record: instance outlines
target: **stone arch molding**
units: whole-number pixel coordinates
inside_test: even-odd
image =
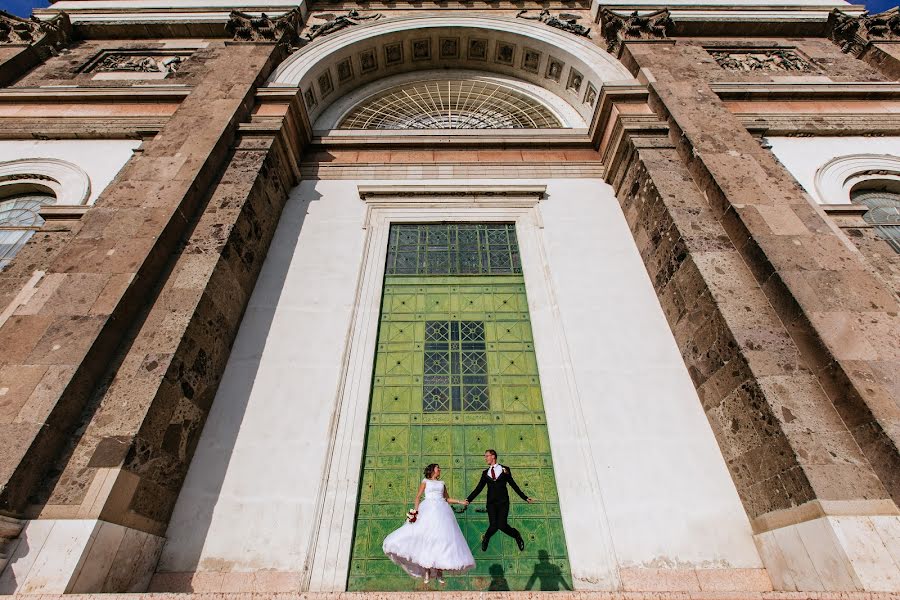
[[[816,173],[814,180],[815,191],[821,204],[845,204],[850,203],[850,194],[854,187],[866,180],[892,180],[900,182],[900,156],[875,154],[857,154],[833,158],[824,164]]]
[[[532,21],[511,18],[414,16],[380,20],[346,29],[316,41],[290,57],[277,68],[268,81],[268,87],[300,87],[312,123],[333,102],[357,88],[382,78],[412,71],[449,68],[483,71],[514,77],[546,89],[575,109],[586,123],[590,123],[602,84],[612,81],[635,81],[619,61],[589,40],[576,37]]]
[[[45,188],[55,195],[57,205],[83,205],[89,200],[91,189],[90,178],[85,171],[73,163],[59,159],[49,158],[27,158],[0,162],[0,197],[11,194],[15,188]]]

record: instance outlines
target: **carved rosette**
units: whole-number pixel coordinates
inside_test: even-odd
[[[872,15],[866,12],[856,17],[849,15],[838,9],[834,9],[829,16],[829,29],[831,39],[840,46],[843,52],[852,54],[857,57],[867,50],[873,42],[884,41],[900,41],[900,7],[896,7],[887,11]]]
[[[618,54],[624,42],[635,40],[643,40],[666,39],[674,26],[668,9],[666,8],[642,15],[635,11],[630,14],[620,14],[606,8],[601,8],[599,14],[602,32],[607,44],[607,50],[613,54]]]
[[[24,19],[0,10],[0,45],[10,44],[38,46],[50,49],[52,54],[68,45],[72,37],[72,28],[70,20],[67,14],[62,12],[47,20],[42,20],[33,16],[29,19]]]
[[[299,34],[303,21],[299,8],[295,8],[274,19],[263,13],[257,17],[236,10],[232,11],[226,26],[226,31],[235,41],[254,42],[271,42],[285,44],[294,47],[301,45],[302,41]]]

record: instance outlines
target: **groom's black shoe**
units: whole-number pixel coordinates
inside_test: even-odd
[[[487,551],[489,541],[484,534],[483,536],[482,534],[481,541],[481,549],[483,552]]]
[[[524,539],[521,536],[516,539],[516,543],[520,551],[524,551],[525,545]]]

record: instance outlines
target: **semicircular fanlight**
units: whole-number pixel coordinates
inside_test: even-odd
[[[502,84],[474,79],[445,79],[413,82],[393,87],[365,100],[353,108],[340,122],[339,129],[534,129],[563,127],[560,120],[539,100]]]

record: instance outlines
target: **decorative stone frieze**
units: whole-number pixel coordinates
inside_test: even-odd
[[[602,32],[607,44],[607,49],[610,53],[617,54],[621,48],[623,43],[632,40],[643,40],[666,39],[673,26],[673,22],[668,9],[666,8],[642,15],[635,11],[628,15],[624,15],[605,8],[600,8],[599,15]]]
[[[304,36],[311,41],[318,37],[321,37],[351,26],[359,24],[366,21],[371,21],[378,20],[384,16],[380,13],[362,16],[357,10],[351,10],[345,15],[324,14],[314,15],[315,19],[325,20],[324,23],[311,25],[309,30]]]
[[[740,50],[725,49],[707,50],[724,70],[747,72],[754,71],[794,71],[807,72],[816,70],[814,66],[796,52],[790,49],[780,48]]]
[[[829,16],[829,27],[831,39],[840,46],[843,52],[859,56],[874,42],[881,41],[900,41],[900,7],[895,7],[887,11],[871,15],[867,11],[856,17],[847,14],[839,9],[834,9]]]
[[[287,44],[293,47],[302,45],[303,41],[300,37],[299,32],[303,24],[303,19],[299,9],[295,8],[274,19],[263,13],[258,18],[240,11],[233,10],[225,27],[228,34],[232,35],[235,41],[258,42],[278,42]]]
[[[71,23],[67,14],[61,11],[53,18],[46,20],[42,20],[33,16],[29,19],[24,19],[0,10],[0,45],[11,44],[34,45],[40,42],[46,42],[47,47],[55,51],[65,47],[70,42],[72,33]]]
[[[170,56],[160,56],[141,54],[111,53],[103,57],[91,70],[101,72],[135,72],[154,73],[159,72],[168,74],[176,72],[180,64],[184,62],[185,57],[176,55]]]
[[[551,15],[549,10],[545,9],[536,15],[528,14],[530,11],[526,9],[518,12],[516,16],[519,18],[538,21],[550,26],[578,35],[586,37],[590,37],[590,28],[584,26],[577,23],[581,16],[567,13],[562,13],[557,16]]]

